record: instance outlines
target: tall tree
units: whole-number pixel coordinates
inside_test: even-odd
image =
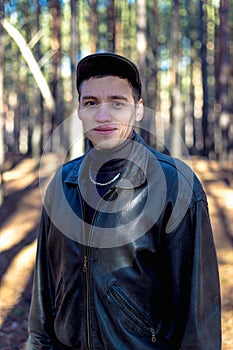
[[[89,13],[90,32],[90,50],[93,54],[94,53],[97,51],[98,47],[98,17],[97,4],[97,0],[89,0],[90,14]]]
[[[201,55],[202,77],[203,100],[202,117],[202,142],[203,146],[202,153],[203,156],[208,156],[208,146],[209,142],[208,137],[208,121],[209,107],[208,102],[209,98],[208,91],[208,72],[207,49],[207,26],[206,5],[208,0],[200,0],[200,31],[201,51]]]
[[[180,40],[181,34],[179,24],[180,23],[179,16],[179,0],[174,0],[173,3],[172,13],[171,36],[171,91],[171,111],[170,109],[171,117],[172,127],[170,131],[170,141],[171,143],[170,148],[173,152],[172,154],[177,157],[180,157],[182,154],[182,145],[181,143],[182,131],[184,120],[184,115],[182,103],[182,97],[179,76],[180,47]]]
[[[195,44],[198,37],[198,32],[196,23],[198,23],[199,19],[197,19],[196,12],[196,4],[192,2],[188,2],[187,7],[187,11],[188,19],[186,28],[187,32],[187,37],[189,41],[189,55],[190,59],[189,72],[189,96],[187,96],[186,106],[185,125],[185,141],[188,148],[190,152],[195,151],[196,134],[195,123],[195,115],[194,111],[195,97],[195,88],[194,84],[195,78],[194,80],[195,74],[194,69],[195,65],[198,66],[199,55],[197,49],[195,49]]]
[[[220,3],[219,13],[220,23],[218,41],[218,48],[219,46],[216,68],[216,109],[215,107],[216,115],[216,133],[218,136],[216,147],[217,154],[221,157],[226,158],[228,150],[229,141],[230,117],[229,92],[229,82],[231,69],[230,62],[229,29],[228,22],[229,4],[229,0],[221,0]]]
[[[3,189],[3,183],[2,179],[4,162],[4,124],[3,105],[3,84],[4,64],[4,58],[3,37],[3,28],[1,24],[0,25],[0,206],[2,205],[4,196]],[[4,1],[0,1],[0,19],[4,19]]]
[[[77,0],[70,0],[71,16],[70,34],[71,38],[70,56],[71,58],[71,69],[72,89],[72,101],[73,106],[74,106],[76,99],[77,101],[76,94],[76,78],[75,80],[76,70],[77,57],[78,47],[78,41],[77,20]]]
[[[1,24],[15,42],[19,48],[23,57],[27,63],[31,73],[32,73],[44,99],[46,107],[51,113],[54,111],[54,99],[52,95],[49,87],[45,78],[40,69],[40,67],[35,58],[29,46],[26,42],[24,38],[18,30],[7,21],[5,20],[7,19],[2,19]]]
[[[38,144],[37,140],[44,138],[38,132],[37,124],[43,124],[41,118],[44,114],[44,131],[48,137],[51,120],[50,114],[54,107],[54,99],[48,88],[46,80],[50,82],[56,102],[56,110],[53,114],[53,129],[62,121],[63,110],[70,111],[70,100],[71,78],[73,86],[73,105],[76,101],[75,70],[77,58],[88,52],[107,50],[124,54],[138,63],[144,86],[143,95],[145,105],[156,112],[156,127],[160,128],[163,145],[167,126],[170,116],[179,134],[185,131],[191,152],[203,152],[204,155],[209,156],[209,148],[220,156],[223,152],[227,153],[232,141],[232,128],[230,124],[233,112],[232,104],[233,92],[232,74],[233,0],[197,0],[189,2],[187,0],[156,2],[152,0],[122,1],[108,0],[65,1],[57,0],[32,2],[27,0],[13,2],[5,1],[5,18],[0,21],[9,36],[4,37],[4,88],[6,97],[5,130],[6,149],[17,151],[17,137],[22,135],[24,140],[28,138],[28,125],[34,119],[36,124],[31,125],[33,152]],[[34,83],[23,60],[17,60],[18,47],[36,80],[45,105],[39,107],[39,94],[32,87]],[[61,75],[61,56],[64,52],[64,62],[68,62],[67,57],[72,47],[71,60],[72,75]],[[142,127],[150,133],[153,129],[154,115],[145,116]],[[180,147],[175,139],[169,138],[174,144],[174,151]],[[40,20],[35,10],[40,7],[41,11]],[[66,92],[63,99],[62,85],[66,86]],[[66,18],[72,17],[71,28]],[[44,36],[40,36],[39,26],[43,29]],[[42,76],[40,67],[46,67]],[[33,118],[27,119],[28,111]],[[36,37],[40,38],[37,43],[33,42]],[[142,135],[151,143],[147,135]],[[214,75],[214,63],[217,69]],[[63,45],[61,52],[61,38]]]
[[[51,48],[54,53],[52,60],[52,69],[51,86],[52,92],[55,102],[55,112],[52,118],[52,127],[51,131],[53,132],[56,127],[61,123],[62,119],[63,105],[61,87],[61,61],[62,57],[61,44],[61,23],[62,18],[61,13],[61,5],[59,0],[51,0],[50,4],[51,22]],[[56,149],[60,144],[60,140],[52,140],[55,141],[55,145],[53,145]]]
[[[116,44],[115,40],[116,36],[116,24],[115,5],[115,0],[109,0],[109,4],[107,9],[108,27],[107,40],[108,38],[108,51],[111,52],[115,52]]]
[[[70,5],[71,3],[71,24],[70,28],[71,32],[71,68],[72,90],[72,111],[76,109],[77,105],[77,99],[76,76],[76,72],[77,54],[79,43],[79,38],[77,28],[77,0],[71,0]],[[82,126],[80,120],[76,117],[76,110],[70,119],[69,118],[70,124],[69,126],[70,130],[69,134],[70,150],[69,154],[70,160],[78,156],[83,154],[83,147],[84,147],[83,143],[84,139]]]
[[[148,13],[147,14],[147,39],[148,43],[147,48],[147,69],[146,80],[147,102],[149,107],[155,110],[157,101],[157,91],[158,91],[157,87],[158,79],[157,75],[158,69],[158,34],[160,22],[158,11],[158,7],[154,4],[154,0],[148,3],[147,8]]]
[[[146,84],[145,74],[146,68],[146,54],[147,48],[146,25],[146,0],[138,0],[137,3],[137,44],[138,63],[139,71],[141,76],[143,89],[142,94],[143,92],[145,106],[147,106],[146,95],[146,91],[144,91]],[[151,117],[150,113],[145,113],[141,125],[142,127],[141,134],[146,141],[150,144],[150,125]]]
[[[44,117],[43,119],[44,113],[44,109],[42,96],[40,90],[37,88],[35,91],[35,99],[36,101],[35,106],[32,110],[32,114],[33,119],[32,124],[33,125],[32,130],[32,155],[35,160],[38,161],[43,149],[43,133]],[[41,56],[41,51],[40,38],[41,28],[40,24],[41,8],[40,1],[36,0],[36,36],[33,43],[36,45],[35,50],[35,58],[38,63]]]
[[[144,84],[144,74],[146,58],[147,43],[146,30],[146,0],[138,0],[137,3],[137,29],[138,27],[137,34],[137,43],[138,63],[140,74],[143,82]]]

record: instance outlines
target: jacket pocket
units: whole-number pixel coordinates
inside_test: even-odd
[[[112,298],[119,304],[128,315],[131,319],[136,320],[137,324],[145,333],[145,330],[147,334],[151,336],[151,340],[153,343],[157,341],[157,335],[161,327],[161,323],[160,323],[156,326],[151,323],[138,309],[129,299],[122,291],[121,289],[113,285],[109,289],[109,293]]]

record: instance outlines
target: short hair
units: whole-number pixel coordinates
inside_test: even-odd
[[[141,97],[139,89],[131,84],[131,82],[127,79],[120,76],[118,77],[121,79],[123,79],[127,81],[132,90],[132,93],[135,104],[136,103],[140,100]],[[109,76],[113,76],[117,77],[119,76],[108,74],[99,74],[90,77],[84,80],[80,83],[78,91],[79,93],[79,102],[80,100],[81,89],[83,84],[83,83],[85,80],[96,79],[105,77]]]

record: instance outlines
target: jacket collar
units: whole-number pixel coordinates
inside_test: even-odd
[[[149,152],[148,147],[142,138],[135,132],[135,136],[133,140],[131,140],[132,144],[131,152],[127,158],[129,161],[127,162],[123,172],[119,180],[116,184],[116,188],[128,189],[132,189],[141,186],[146,180],[146,173],[148,162],[149,156]],[[75,164],[68,174],[65,179],[65,183],[73,184],[74,185],[85,186],[86,182],[86,176],[88,176],[87,166],[88,162],[88,157],[89,149],[84,156],[79,158],[75,160]]]

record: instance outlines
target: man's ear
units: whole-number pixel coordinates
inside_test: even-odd
[[[137,102],[136,109],[136,121],[140,121],[143,117],[144,113],[144,109],[143,100],[141,99]]]

